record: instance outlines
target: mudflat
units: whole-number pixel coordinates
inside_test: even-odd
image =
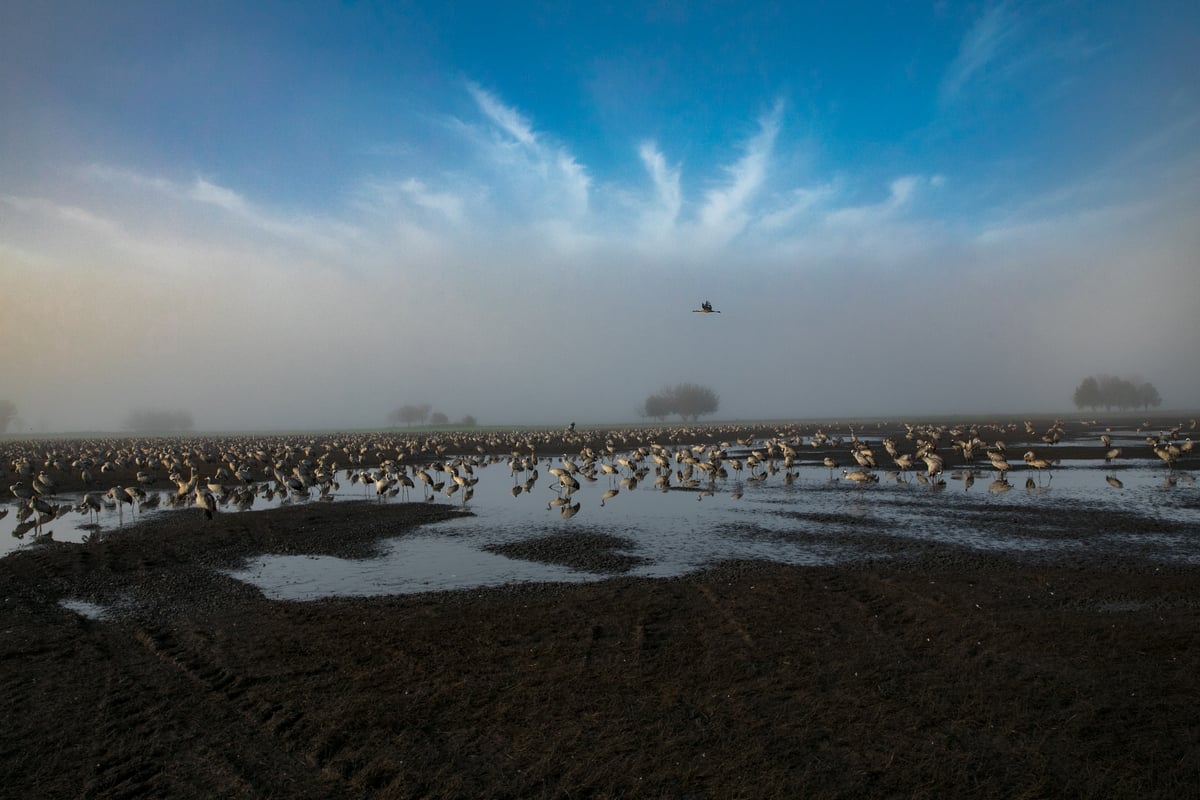
[[[460,512],[444,505],[341,502],[218,515],[211,523],[197,512],[160,515],[122,535],[74,545],[47,542],[0,559],[0,796],[9,797],[847,797],[1182,797],[1200,782],[1200,569],[1112,558],[1055,563],[921,545],[884,559],[829,568],[736,562],[665,581],[616,577],[595,583],[536,585],[406,596],[297,602],[272,601],[222,572],[261,552],[369,556],[379,542]],[[597,535],[521,555],[604,560],[609,543]]]

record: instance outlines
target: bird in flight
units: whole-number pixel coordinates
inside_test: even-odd
[[[721,313],[720,311],[713,308],[711,302],[706,300],[702,304],[700,309],[693,309],[693,313]]]

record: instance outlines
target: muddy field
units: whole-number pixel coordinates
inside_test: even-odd
[[[163,517],[132,534],[83,545],[48,544],[1,559],[0,649],[4,718],[0,741],[0,794],[7,797],[823,797],[975,795],[989,797],[1180,797],[1200,781],[1200,575],[1196,569],[1127,562],[1047,565],[926,548],[901,559],[832,569],[733,563],[672,581],[615,578],[593,584],[526,586],[484,591],[305,603],[272,602],[218,571],[257,551],[367,555],[375,541],[456,512],[447,506],[339,503],[219,516],[212,524],[194,512]],[[521,554],[604,566],[608,543],[601,536],[568,542]],[[92,602],[109,610],[102,620],[63,607],[62,600]]]
[[[942,545],[880,537],[873,557],[838,566],[790,567],[762,562],[727,562],[678,578],[649,580],[622,576],[636,560],[622,553],[624,530],[581,532],[553,525],[496,550],[510,557],[610,575],[603,581],[300,603],[271,600],[225,573],[264,553],[370,558],[384,540],[406,536],[464,512],[449,504],[338,500],[204,518],[197,508],[159,515],[81,545],[44,538],[0,560],[0,797],[431,797],[1183,797],[1200,783],[1200,567],[1108,551],[1059,557],[986,555]],[[1098,515],[1046,504],[1040,522],[1067,537],[1096,528]],[[1081,426],[1053,448],[1056,458],[1098,458],[1095,426]],[[1149,537],[1163,533],[1133,514],[1107,516],[1102,524]],[[51,460],[44,445],[9,443],[5,463],[26,452]],[[116,465],[105,480],[132,484],[135,467]],[[86,484],[64,470],[54,473],[63,492]],[[539,446],[554,455],[580,443],[549,438]],[[857,530],[854,544],[870,543],[871,531]],[[410,456],[424,460],[443,439]],[[205,469],[224,462],[203,452]],[[1021,526],[1015,515],[993,524]]]

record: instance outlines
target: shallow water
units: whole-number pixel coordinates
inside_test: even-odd
[[[896,543],[928,541],[990,551],[1065,553],[1101,548],[1168,562],[1200,563],[1200,516],[1195,485],[1185,480],[1166,484],[1161,466],[1148,463],[1121,469],[1122,490],[1111,487],[1097,466],[1064,467],[1027,489],[1024,476],[1010,482],[1006,492],[989,491],[990,480],[977,478],[972,487],[952,478],[939,487],[891,480],[856,488],[843,480],[831,482],[824,467],[804,467],[789,486],[779,474],[759,483],[728,481],[710,496],[694,491],[660,491],[646,484],[599,504],[608,481],[585,486],[575,495],[582,509],[569,520],[544,504],[556,494],[543,485],[531,496],[510,497],[507,474],[489,487],[482,478],[470,505],[476,516],[441,523],[393,542],[380,557],[363,560],[268,555],[254,560],[234,575],[279,599],[307,599],[332,595],[390,594],[468,588],[524,581],[586,581],[608,576],[495,555],[482,548],[516,542],[559,531],[568,536],[582,532],[615,534],[630,543],[617,552],[644,560],[624,574],[657,578],[679,575],[725,559],[758,559],[798,565],[830,563],[864,557],[889,558],[897,549],[879,547],[879,536]],[[1076,534],[1052,525],[1038,527],[1039,509],[1065,509],[1133,514],[1152,531],[1167,525],[1175,533],[1128,531],[1128,523]],[[734,499],[735,487],[745,494]]]
[[[233,574],[274,598],[307,599],[334,595],[357,596],[462,589],[530,581],[589,581],[606,575],[503,556],[485,549],[552,534],[600,533],[618,536],[629,544],[616,552],[641,559],[625,575],[672,577],[726,559],[759,559],[791,564],[822,564],[867,557],[885,558],[913,543],[934,542],[977,550],[1071,555],[1101,549],[1165,562],[1200,563],[1200,486],[1189,473],[1172,474],[1156,461],[1130,459],[1113,467],[1098,460],[1066,462],[1044,477],[1024,468],[1009,473],[1007,483],[995,483],[993,472],[980,470],[972,482],[949,468],[943,484],[931,485],[878,470],[879,482],[857,487],[821,465],[797,466],[789,484],[782,470],[760,481],[734,477],[716,483],[710,491],[656,489],[652,474],[633,489],[608,476],[583,484],[571,500],[581,507],[569,520],[547,504],[557,496],[543,461],[542,476],[530,493],[510,494],[515,480],[503,462],[474,469],[478,480],[470,501],[438,494],[435,502],[465,507],[476,515],[431,525],[384,544],[381,555],[372,559],[263,555]],[[74,511],[44,526],[43,533],[58,540],[79,542],[92,535],[120,536],[137,514],[202,513],[194,508],[170,509],[162,502],[157,510],[104,509],[94,521]],[[374,496],[373,490],[345,482],[328,498],[256,497],[249,509],[260,510],[298,502],[335,502]],[[32,530],[20,538],[0,535],[0,555],[31,544],[38,533]],[[1063,525],[1063,514],[1087,514],[1091,526]],[[17,519],[11,513],[0,522],[0,534],[13,532]],[[62,496],[55,501],[77,505],[80,496]],[[1111,487],[1105,476],[1118,477],[1124,487]],[[618,495],[602,501],[604,491],[616,488]],[[239,513],[231,502],[218,513]],[[422,498],[420,487],[410,491],[413,500]],[[1121,522],[1106,525],[1108,514]]]

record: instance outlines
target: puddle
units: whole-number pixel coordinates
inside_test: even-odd
[[[569,520],[545,503],[557,496],[544,477],[531,495],[510,496],[511,479],[501,466],[484,470],[469,506],[476,516],[444,522],[424,533],[395,542],[384,556],[363,561],[262,556],[235,575],[276,598],[309,599],[332,595],[388,594],[480,587],[523,581],[595,581],[610,576],[499,555],[489,551],[556,532],[565,537],[611,534],[628,543],[619,551],[634,562],[622,575],[649,577],[677,576],[726,559],[768,560],[797,565],[829,564],[850,559],[891,557],[907,542],[934,542],[984,551],[1068,555],[1102,547],[1160,560],[1200,563],[1200,514],[1193,486],[1164,485],[1160,469],[1127,467],[1121,491],[1107,484],[1104,471],[1093,467],[1065,468],[1026,489],[1024,477],[1010,481],[1010,492],[988,492],[988,480],[978,480],[970,488],[952,478],[939,488],[895,479],[857,489],[843,481],[830,482],[826,468],[801,467],[790,485],[777,475],[763,482],[721,481],[713,492],[661,491],[646,483],[600,502],[610,483],[584,484],[572,499],[581,507]],[[1106,513],[1132,515],[1153,532],[1165,525],[1180,529],[1176,534],[1094,530],[1065,536],[1057,523],[1039,527],[1030,520],[1067,516],[1078,508],[1100,518]],[[1191,502],[1171,503],[1179,493],[1189,493]],[[1015,521],[1005,521],[1013,511],[1021,512]],[[880,547],[881,536],[892,547]]]
[[[448,521],[385,544],[382,554],[367,560],[267,555],[252,559],[233,575],[282,600],[464,589],[532,581],[576,582],[604,579],[611,574],[501,555],[505,548],[540,536],[588,533],[620,537],[629,576],[664,577],[683,574],[725,559],[754,559],[801,565],[829,563],[864,557],[890,558],[908,542],[935,542],[984,551],[1073,554],[1101,547],[1167,562],[1200,563],[1200,488],[1188,472],[1172,476],[1158,461],[1127,459],[1115,467],[1100,460],[1065,461],[1051,476],[1016,467],[1004,483],[982,468],[973,475],[947,467],[944,483],[931,485],[913,477],[877,470],[879,481],[857,487],[813,462],[754,481],[747,471],[688,491],[655,487],[653,472],[635,486],[612,475],[584,481],[569,502],[574,515],[564,519],[548,469],[558,461],[540,464],[541,476],[529,490],[512,494],[517,482],[503,462],[476,467],[472,497],[437,495],[436,502],[468,508],[476,515]],[[156,505],[138,512],[105,508],[90,516],[73,511],[44,525],[41,534],[78,543],[91,536],[117,536],[142,515],[201,512],[169,509],[165,492]],[[301,502],[336,502],[373,496],[373,491],[345,480],[325,498],[253,494],[244,507],[256,511]],[[38,533],[30,530],[17,539],[13,514],[0,521],[0,554],[31,545]],[[1096,524],[1082,529],[1062,514],[1087,514]],[[1124,515],[1120,528],[1105,530],[1104,515]],[[57,497],[54,502],[75,507],[80,495]],[[238,513],[238,502],[229,500],[218,513]],[[420,484],[410,492],[414,501],[422,497]],[[1138,532],[1136,519],[1145,521],[1146,532]],[[1105,479],[1116,476],[1120,489]]]
[[[104,606],[78,599],[64,599],[59,602],[59,605],[68,610],[83,617],[94,620],[103,620],[107,618],[109,614],[109,609]]]

